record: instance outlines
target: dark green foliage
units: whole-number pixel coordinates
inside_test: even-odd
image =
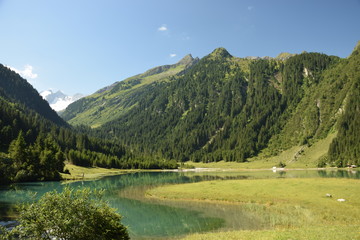
[[[15,182],[46,180],[59,180],[60,176],[59,172],[63,172],[64,162],[67,159],[76,164],[87,166],[118,167],[129,166],[129,158],[136,158],[135,154],[127,154],[124,147],[113,141],[103,140],[88,136],[89,129],[85,127],[71,128],[56,115],[56,118],[52,114],[52,110],[44,113],[45,110],[50,108],[46,102],[46,107],[40,111],[22,101],[34,102],[41,107],[42,100],[38,94],[33,93],[34,89],[23,79],[15,73],[1,65],[0,68],[0,117],[0,184]],[[154,159],[150,165],[132,164],[131,167],[136,168],[136,166],[157,166],[161,168],[166,167],[173,166],[173,164],[156,164]],[[69,158],[75,152],[81,152],[81,162],[77,159]],[[15,88],[16,85],[21,91],[28,93],[20,96],[16,91],[10,90]],[[57,117],[59,124],[54,124]]]
[[[9,182],[10,181],[21,182],[26,181],[49,180],[59,180],[60,178],[59,172],[63,171],[65,158],[60,148],[50,136],[44,139],[44,135],[39,135],[35,143],[31,145],[26,144],[22,130],[21,130],[17,138],[12,141],[9,147],[9,158],[13,161],[8,161],[6,167],[11,169],[7,176]]]
[[[262,152],[267,156],[276,154],[297,144],[310,146],[334,131],[339,130],[339,134],[330,147],[329,156],[325,156],[320,159],[318,165],[323,167],[327,164],[342,166],[349,164],[359,164],[359,105],[359,50],[355,50],[351,57],[344,59],[317,53],[304,53],[281,60],[277,59],[255,60],[233,58],[224,48],[220,48],[197,62],[189,55],[177,64],[158,67],[98,91],[95,95],[80,100],[72,104],[64,117],[78,122],[95,123],[96,129],[80,125],[73,129],[55,126],[49,119],[24,105],[21,101],[14,101],[0,88],[1,117],[0,122],[0,148],[4,153],[9,148],[10,157],[3,155],[0,159],[0,172],[17,172],[11,177],[0,181],[40,179],[55,179],[54,170],[59,171],[64,158],[77,165],[122,168],[144,168],[151,169],[174,168],[178,166],[176,161],[183,162],[187,160],[209,162],[225,160],[242,162]],[[22,154],[27,157],[16,157]]]
[[[12,166],[12,161],[4,154],[0,153],[0,185],[2,184],[6,184],[10,182],[12,182],[11,181],[10,177],[13,171]]]
[[[81,134],[72,129],[58,126],[37,113],[18,104],[10,102],[0,97],[0,102],[1,106],[0,111],[0,147],[2,152],[9,152],[8,157],[1,159],[1,166],[0,171],[9,173],[1,179],[1,184],[11,181],[19,182],[24,181],[49,180],[55,180],[60,179],[59,172],[63,172],[64,162],[66,158],[65,153],[72,149],[77,149],[81,151],[88,151],[94,154],[100,154],[112,156],[120,159],[125,153],[125,149],[117,144],[108,141],[89,138],[85,134]]]
[[[281,168],[285,168],[286,166],[286,164],[280,161],[277,166]]]
[[[54,239],[77,240],[97,239],[99,240],[112,239],[125,240],[130,239],[126,227],[121,224],[121,216],[112,209],[108,205],[102,198],[103,192],[95,191],[93,192],[88,189],[79,190],[75,191],[66,187],[60,194],[55,191],[46,193],[38,202],[22,206],[18,221],[21,224],[9,232],[4,230],[8,239]]]
[[[263,151],[271,156],[295,145],[310,145],[320,139],[325,138],[334,127],[339,115],[338,110],[342,105],[350,85],[343,68],[348,69],[348,60],[341,60],[337,57],[316,53],[305,53],[291,57],[286,60],[250,60],[233,58],[225,49],[219,48],[182,74],[173,77],[167,82],[158,82],[144,86],[135,99],[139,103],[120,118],[106,123],[96,130],[95,136],[116,139],[144,156],[156,156],[160,158],[175,159],[182,162],[187,160],[208,162],[224,160],[229,161],[243,161]]]
[[[304,54],[297,55],[288,59],[285,64],[283,70],[283,77],[285,80],[283,83],[283,91],[287,101],[289,105],[298,103],[302,99],[304,92],[304,87],[308,87],[313,86],[319,83],[321,76],[323,70],[329,67],[332,63],[337,62],[338,58],[336,57],[331,57],[324,54],[316,53],[302,53]]]
[[[296,98],[292,96],[286,96],[284,92],[283,100],[286,105],[286,110],[282,116],[283,120],[284,126],[280,133],[272,137],[269,143],[269,148],[266,150],[271,154],[275,154],[296,145],[310,145],[318,140],[326,137],[333,128],[338,118],[338,110],[342,105],[347,92],[350,86],[348,81],[344,80],[344,75],[348,72],[343,70],[348,67],[346,61],[334,57],[330,57],[320,54],[313,54],[307,53],[307,59],[311,59],[315,66],[321,60],[328,63],[325,69],[320,72],[315,73],[308,69],[316,69],[312,71],[319,71],[313,66],[306,65],[307,71],[307,77],[304,72],[299,81],[302,84],[297,87],[300,92]],[[304,57],[297,57],[297,66],[304,66]],[[293,59],[290,63],[292,67],[296,66]],[[282,82],[287,81],[287,78],[282,77]],[[286,62],[283,69],[286,69],[288,62]],[[320,60],[316,60],[316,55]],[[297,72],[302,72],[298,68]],[[295,57],[288,59],[289,61]]]
[[[85,124],[93,127],[97,127],[107,122],[120,118],[135,106],[139,104],[139,102],[148,92],[148,86],[152,83],[157,83],[168,82],[171,77],[182,74],[198,61],[198,59],[193,59],[191,55],[187,55],[182,60],[175,64],[156,67],[149,70],[142,74],[137,75],[111,85],[99,90],[94,94],[81,99],[74,103],[69,105],[65,111],[61,115],[65,120],[75,125]]]
[[[10,100],[12,102],[16,102],[24,106],[28,109],[30,109],[36,112],[47,119],[59,125],[65,126],[66,124],[57,114],[54,110],[51,109],[49,105],[29,83],[25,79],[21,78],[18,74],[6,67],[0,64],[0,96]]]
[[[109,133],[124,143],[133,147],[146,154],[157,155],[170,159],[175,159],[181,161],[189,160],[191,155],[203,155],[213,151],[210,140],[215,138],[217,134],[222,134],[224,127],[228,127],[229,120],[239,114],[245,102],[246,86],[245,74],[242,69],[237,67],[237,63],[233,61],[227,61],[232,56],[224,54],[215,53],[202,60],[181,76],[173,77],[170,82],[152,84],[146,87],[146,94],[142,94],[138,105],[122,118],[104,125],[99,129],[96,134]]]
[[[243,126],[239,128],[237,127],[233,130],[238,132],[236,142],[233,140],[231,144],[239,145],[240,159],[242,162],[247,158],[255,155],[262,149],[267,146],[267,143],[272,135],[280,131],[281,124],[278,120],[283,112],[283,104],[281,101],[281,95],[275,87],[270,84],[274,75],[277,71],[278,63],[271,61],[260,60],[250,64],[250,76],[245,107],[239,117],[239,121],[235,126]]]
[[[104,133],[110,133],[124,144],[137,148],[141,152],[152,155],[158,155],[169,159],[201,161],[207,162],[224,160],[229,161],[244,161],[248,158],[254,156],[267,147],[270,139],[281,132],[292,112],[302,97],[305,88],[320,81],[320,72],[337,59],[322,54],[308,53],[291,58],[286,63],[276,60],[239,60],[233,57],[224,49],[216,49],[213,53],[201,60],[184,74],[173,78],[171,82],[158,83],[147,86],[145,95],[141,95],[138,106],[131,110],[120,119],[105,124],[97,130],[97,134],[104,137]],[[309,122],[316,120],[316,108],[313,120],[310,117]],[[304,68],[307,68],[307,76],[304,75]],[[248,65],[249,72],[245,70]]]
[[[333,141],[329,149],[329,163],[335,165],[339,167],[344,167],[348,165],[360,165],[360,68],[359,70],[360,62],[360,48],[353,53],[348,62],[349,66],[353,71],[347,72],[348,81],[352,82],[346,101],[346,105],[344,111],[344,113],[340,119],[338,126],[339,131],[337,137]]]

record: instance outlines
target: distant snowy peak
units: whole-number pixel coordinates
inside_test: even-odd
[[[54,92],[51,90],[45,90],[47,91],[42,91],[40,94],[49,104],[51,108],[58,112],[66,109],[67,106],[72,103],[78,100],[83,97],[84,97],[84,95],[79,93],[72,96],[69,96],[60,91]]]

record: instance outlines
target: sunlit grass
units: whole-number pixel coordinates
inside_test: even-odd
[[[360,239],[360,233],[358,225],[352,225],[348,226],[343,225],[339,226],[324,226],[303,228],[285,229],[264,230],[258,231],[228,231],[212,233],[198,234],[193,234],[182,239],[184,240],[251,240],[309,240],[331,240]]]
[[[205,163],[187,162],[188,165],[191,165],[197,168],[215,168],[238,169],[269,169],[275,166],[278,166],[280,162],[285,163],[287,168],[317,168],[318,160],[327,153],[329,146],[336,135],[336,133],[330,134],[324,139],[318,141],[309,147],[307,146],[295,146],[282,152],[276,156],[266,157],[265,153],[261,153],[256,157],[248,159],[248,161],[242,163],[221,161],[217,162]],[[297,154],[297,158],[293,157]],[[302,152],[299,154],[297,153]]]
[[[350,179],[321,178],[293,179],[286,179],[229,180],[225,181],[214,181],[177,185],[169,185],[153,189],[147,192],[148,197],[170,200],[217,201],[226,204],[241,204],[245,210],[258,216],[269,230],[249,231],[235,231],[216,233],[196,234],[185,239],[360,239],[360,200],[359,196],[360,190],[360,180]],[[325,197],[328,192],[333,197]],[[346,202],[338,202],[341,197]]]
[[[64,170],[65,169],[69,170],[70,174],[66,174],[62,173],[61,175],[64,180],[88,180],[100,178],[106,176],[112,175],[123,174],[129,172],[128,170],[115,169],[111,169],[95,167],[85,167],[77,166],[66,162]]]

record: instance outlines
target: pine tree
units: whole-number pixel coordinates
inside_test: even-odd
[[[18,135],[17,139],[13,140],[11,143],[9,147],[9,155],[12,160],[13,158],[13,164],[14,168],[16,171],[19,170],[25,166],[27,161],[27,148],[23,132],[21,130]]]

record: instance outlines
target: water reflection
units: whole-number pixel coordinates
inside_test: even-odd
[[[139,236],[143,237],[145,236],[158,237],[171,236],[190,233],[192,232],[207,231],[213,230],[224,226],[224,220],[220,218],[202,216],[200,212],[177,207],[168,206],[143,202],[136,200],[126,199],[122,199],[121,202],[111,202],[111,204],[117,206],[119,210],[125,217],[123,221],[124,224],[129,226],[129,230],[132,236]]]
[[[319,176],[323,178],[347,178],[360,179],[360,171],[359,171],[352,169],[350,169],[348,170],[327,171],[323,170],[318,171]]]
[[[0,219],[2,220],[15,215],[13,207],[15,203],[27,202],[40,197],[46,192],[54,190],[60,191],[67,185],[76,188],[88,187],[92,189],[105,189],[105,199],[124,216],[123,223],[129,227],[132,238],[163,238],[196,232],[209,231],[219,229],[257,229],[262,228],[260,219],[242,210],[240,205],[227,205],[212,203],[172,201],[163,201],[145,198],[145,193],[148,189],[165,184],[175,184],[214,180],[269,178],[291,178],[314,177],[351,178],[360,179],[360,171],[317,171],[306,170],[302,171],[278,171],[274,173],[270,171],[226,172],[140,172],[108,177],[95,181],[73,182],[65,184],[58,182],[49,182],[14,184],[0,189]],[[35,198],[33,192],[37,193]]]

